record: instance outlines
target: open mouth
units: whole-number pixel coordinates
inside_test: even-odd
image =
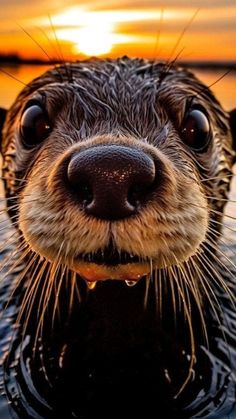
[[[85,262],[94,263],[98,265],[105,265],[110,267],[119,265],[123,265],[133,263],[145,262],[139,256],[133,255],[123,251],[119,251],[116,249],[110,246],[102,250],[98,250],[98,251],[94,253],[84,254],[79,254],[76,259]]]
[[[111,245],[104,249],[93,253],[85,253],[77,255],[73,260],[71,266],[76,272],[88,282],[92,282],[110,279],[115,279],[129,281],[136,281],[150,273],[150,262],[146,259],[136,255],[133,255],[124,251],[119,251]]]

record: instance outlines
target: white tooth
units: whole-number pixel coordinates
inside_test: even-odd
[[[87,282],[87,287],[91,290],[95,288],[97,281],[92,281],[94,282],[88,281]]]
[[[126,280],[125,281],[126,285],[130,287],[135,286],[136,285],[138,281]]]

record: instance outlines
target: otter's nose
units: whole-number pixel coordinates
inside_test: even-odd
[[[81,205],[86,213],[100,219],[112,220],[116,220],[128,217],[136,214],[138,209],[148,200],[148,197],[153,188],[155,179],[155,165],[153,159],[143,151],[124,146],[114,145],[99,145],[79,152],[72,157],[68,165],[67,172],[67,176],[71,190],[78,203]]]

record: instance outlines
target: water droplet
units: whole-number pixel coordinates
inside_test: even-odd
[[[94,289],[96,285],[97,281],[94,281],[90,282],[92,281],[87,281],[87,285],[90,290]]]
[[[126,285],[129,287],[135,286],[136,285],[138,281],[130,280],[125,280]]]

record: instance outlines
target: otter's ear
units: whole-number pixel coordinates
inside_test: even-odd
[[[6,116],[7,110],[3,108],[0,108],[0,143],[2,138],[1,132],[2,134],[2,129]]]
[[[230,121],[230,125],[233,141],[233,148],[235,151],[236,153],[236,109],[232,110],[229,114],[230,118],[229,123]],[[235,159],[236,161],[236,156]]]

